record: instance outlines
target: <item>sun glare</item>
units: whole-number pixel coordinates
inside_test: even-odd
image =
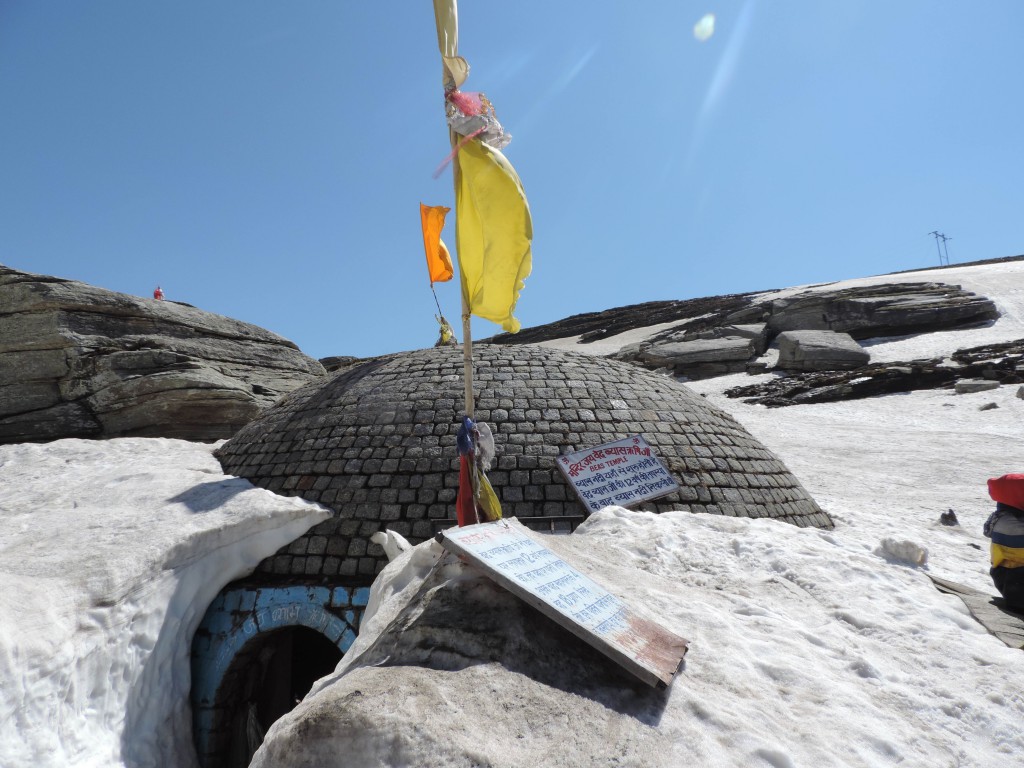
[[[707,13],[694,25],[693,32],[694,36],[699,42],[704,42],[711,38],[714,33],[715,23],[715,16],[711,13]]]

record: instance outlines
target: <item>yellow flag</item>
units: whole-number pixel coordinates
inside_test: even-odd
[[[426,258],[431,286],[435,282],[444,282],[452,279],[454,270],[449,251],[440,237],[449,208],[441,206],[427,206],[421,203],[420,208],[422,229]]]
[[[479,496],[477,500],[483,512],[484,522],[491,522],[502,518],[502,510],[500,502],[493,488],[486,475],[482,472],[478,474],[479,486]]]
[[[532,266],[531,254],[532,222],[528,205],[520,180],[512,166],[500,151],[474,139],[461,144],[456,171],[456,240],[463,295],[472,314],[493,321],[509,332],[518,332],[521,323],[512,315],[525,279],[530,273]]]

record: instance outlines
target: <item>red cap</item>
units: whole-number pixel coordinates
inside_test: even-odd
[[[1019,509],[1024,509],[1024,474],[1018,473],[1010,473],[997,478],[988,479],[988,489],[990,497],[995,501]]]

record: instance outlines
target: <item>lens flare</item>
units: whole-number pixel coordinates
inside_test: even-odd
[[[714,33],[715,23],[715,16],[711,12],[703,16],[694,26],[693,31],[694,37],[700,42],[704,42],[711,38]]]

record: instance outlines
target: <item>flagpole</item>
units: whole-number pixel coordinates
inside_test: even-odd
[[[464,295],[462,299],[463,343],[464,377],[465,383],[465,412],[468,417],[474,418],[473,374],[471,327],[471,315]]]
[[[460,292],[462,315],[464,382],[464,409],[465,415],[472,419],[475,412],[473,385],[473,355],[471,329],[471,313],[466,294],[466,286],[462,272],[462,265],[460,261],[459,266]],[[457,151],[452,163],[453,177],[457,188],[460,181],[461,170]],[[450,140],[453,148],[457,145],[459,138],[454,132],[450,130]],[[458,248],[458,233],[459,219],[456,215],[456,242]]]
[[[457,0],[433,0],[434,15],[439,49],[443,58],[443,83],[445,90],[458,88],[468,73],[468,64],[458,56]],[[473,372],[471,326],[471,311],[466,293],[467,288],[460,260],[459,271],[463,331],[464,389],[464,410],[467,417],[474,418]],[[450,143],[454,151],[452,164],[457,200],[461,174],[458,152],[459,136],[449,127]],[[456,211],[456,247],[458,255],[458,235],[459,217]]]

